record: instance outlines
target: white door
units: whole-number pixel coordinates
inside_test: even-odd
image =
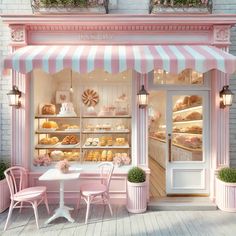
[[[166,129],[167,133],[166,144],[167,144],[166,183],[166,189],[167,195],[176,194],[209,194],[209,164],[210,156],[209,149],[210,145],[209,134],[209,116],[208,91],[169,91],[167,95],[167,111],[166,109],[167,125]]]

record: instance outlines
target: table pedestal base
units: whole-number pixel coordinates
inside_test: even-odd
[[[73,210],[73,208],[70,208],[66,206],[62,206],[64,207],[58,207],[60,208],[56,209],[54,215],[48,219],[45,223],[45,224],[49,224],[52,221],[57,218],[62,217],[66,218],[69,222],[73,223],[74,221],[74,220],[71,216],[69,210]]]

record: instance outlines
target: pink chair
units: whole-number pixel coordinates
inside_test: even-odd
[[[23,206],[24,202],[29,203],[31,204],[34,210],[34,213],[36,221],[37,228],[39,229],[38,220],[38,214],[37,207],[43,200],[45,204],[49,215],[49,213],[50,213],[48,205],[46,190],[46,187],[44,186],[33,187],[25,188],[25,186],[27,182],[27,174],[25,168],[19,166],[15,166],[15,167],[8,168],[4,173],[10,190],[10,194],[11,202],[9,209],[7,220],[4,228],[4,232],[6,230],[13,210],[15,208],[20,208],[20,213],[22,208],[23,207],[27,207],[25,208],[32,207],[30,206]],[[20,206],[17,205],[20,204]]]
[[[112,209],[110,203],[109,189],[110,185],[111,177],[114,169],[114,165],[110,162],[106,162],[102,163],[98,166],[100,170],[100,175],[101,183],[90,183],[80,186],[80,194],[77,205],[77,210],[79,207],[81,198],[84,199],[87,205],[87,209],[86,213],[85,224],[87,224],[90,208],[90,204],[92,203],[103,202],[103,204],[108,204],[110,211],[111,215],[113,215]],[[96,198],[100,196],[100,199]]]

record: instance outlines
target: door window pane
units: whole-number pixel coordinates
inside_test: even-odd
[[[203,97],[196,95],[185,95],[181,96],[173,96],[172,105],[173,103],[172,132],[172,147],[171,149],[172,161],[202,161],[203,159],[202,145],[203,123],[203,112],[202,103]]]

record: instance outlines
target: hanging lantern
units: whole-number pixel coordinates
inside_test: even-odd
[[[221,100],[220,104],[220,108],[224,108],[228,106],[231,106],[233,101],[233,97],[234,93],[230,90],[228,85],[224,86],[223,85],[223,89],[220,92],[220,96]]]
[[[10,90],[7,94],[9,102],[9,105],[14,107],[16,108],[20,108],[21,104],[20,102],[21,92],[19,91],[17,86],[13,85],[12,90]]]
[[[138,92],[137,96],[138,94],[138,100],[139,108],[145,108],[148,104],[148,96],[149,94],[146,90],[143,84],[141,88],[142,89]]]

